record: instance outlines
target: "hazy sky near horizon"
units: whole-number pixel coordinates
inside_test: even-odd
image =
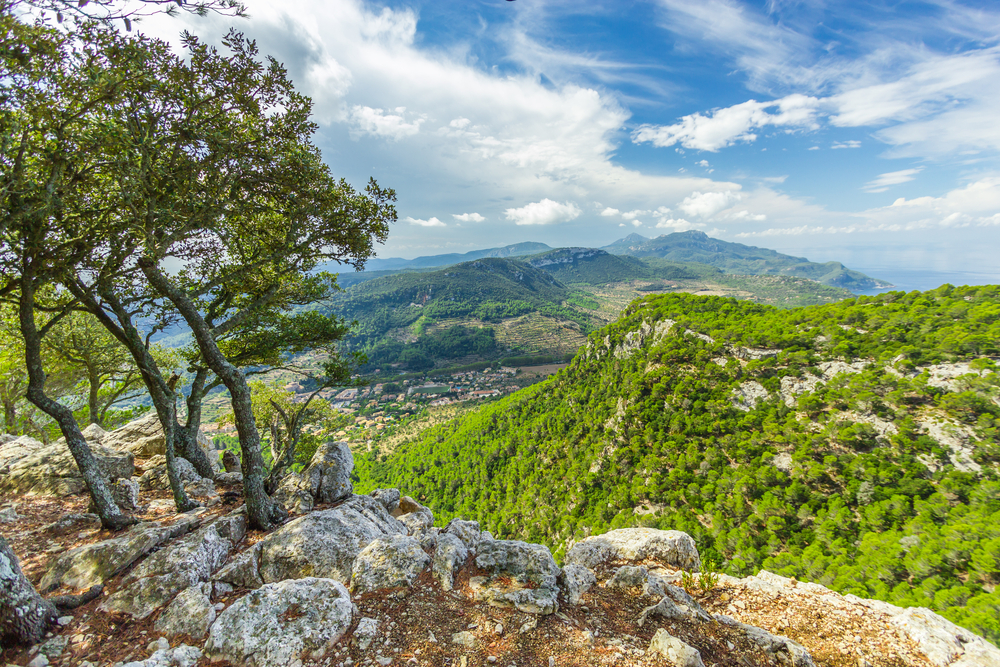
[[[183,27],[216,42],[233,25],[287,66],[298,88],[313,98],[319,145],[334,172],[360,186],[371,176],[397,191],[399,219],[379,255],[405,257],[463,251],[531,240],[556,245],[602,246],[633,231],[648,237],[695,228],[716,237],[826,260],[882,247],[897,249],[898,262],[925,253],[970,270],[992,270],[1000,248],[1000,5],[993,2],[869,2],[682,0],[591,2],[552,0],[384,0],[294,0],[279,4],[247,0],[251,18],[150,17],[139,30],[175,41]]]

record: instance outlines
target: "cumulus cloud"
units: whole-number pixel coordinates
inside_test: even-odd
[[[908,182],[914,180],[917,174],[921,173],[923,167],[915,168],[885,173],[880,175],[863,186],[863,190],[870,193],[876,193],[885,192],[891,186]]]
[[[633,220],[643,215],[648,215],[651,211],[643,210],[634,210],[630,211],[621,213],[621,216],[626,220]]]
[[[643,226],[644,223],[642,221],[635,219],[636,220],[632,220],[631,225],[632,223],[633,227],[638,227],[636,228]]]
[[[461,222],[474,222],[478,223],[486,220],[486,218],[478,213],[474,212],[473,213],[453,214],[452,215],[453,218]]]
[[[520,208],[509,208],[505,210],[506,217],[517,225],[546,225],[569,221],[579,217],[582,212],[574,203],[569,202],[561,203],[545,198],[540,201],[528,204]]]
[[[835,142],[831,145],[831,149],[841,149],[858,148],[861,146],[861,142],[857,140],[849,140],[842,142]]]
[[[600,213],[601,216],[606,217],[612,217],[617,215],[621,212],[618,209],[610,207],[605,207]]]
[[[821,103],[817,98],[798,94],[793,94],[772,102],[759,102],[752,100],[726,108],[714,110],[707,115],[696,113],[682,117],[679,122],[668,126],[642,125],[632,133],[632,142],[639,143],[649,142],[658,147],[666,147],[679,144],[686,148],[715,152],[738,142],[753,142],[757,137],[756,131],[767,126],[777,126],[789,129],[800,128],[815,129],[819,127],[816,118]]]
[[[418,118],[410,122],[406,122],[404,115],[406,111],[405,107],[397,107],[392,114],[380,108],[374,108],[366,106],[354,105],[351,109],[349,116],[352,136],[357,137],[365,134],[397,141],[403,138],[415,135],[420,131],[420,126],[426,119]]]
[[[662,229],[668,229],[673,232],[689,231],[688,230],[705,226],[701,223],[693,223],[681,218],[661,218],[655,226]]]
[[[706,218],[716,214],[742,198],[740,193],[731,191],[717,192],[696,192],[692,193],[679,204],[679,208],[688,215]]]
[[[695,163],[696,165],[708,168],[710,165],[707,160],[703,159]]]
[[[763,221],[767,218],[766,214],[752,214],[746,210],[742,210],[727,217],[736,221]]]
[[[426,220],[420,219],[416,219],[411,217],[407,217],[403,219],[410,224],[423,227],[445,227],[447,224],[435,217],[432,217]]]

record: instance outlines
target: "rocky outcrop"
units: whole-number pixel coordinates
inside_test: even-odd
[[[596,582],[596,577],[593,571],[586,567],[578,564],[568,564],[563,568],[562,577],[562,581],[565,593],[568,600],[569,604],[574,605],[578,604],[581,598]]]
[[[465,543],[453,534],[445,532],[436,536],[436,543],[432,565],[432,572],[439,582],[443,590],[450,591],[453,587],[455,571],[464,564],[470,552]]]
[[[397,511],[401,514],[396,518],[406,526],[411,535],[418,535],[430,529],[433,525],[434,520],[433,513],[429,508],[422,505],[409,496],[404,496],[400,499]]]
[[[101,444],[112,449],[129,452],[138,457],[147,457],[165,454],[165,440],[160,422],[157,413],[154,411],[117,429],[101,436]],[[211,453],[212,449],[210,440],[199,431],[197,438],[198,443],[202,450],[209,454],[210,460],[214,461],[216,457]]]
[[[561,572],[547,547],[518,541],[493,540],[479,544],[475,561],[476,566],[485,571],[486,575],[469,579],[476,599],[485,601],[494,606],[512,606],[523,612],[538,614],[550,614],[558,611],[558,578]]]
[[[275,499],[292,511],[298,513],[306,513],[312,510],[315,505],[320,503],[331,504],[350,497],[353,491],[353,484],[350,477],[353,467],[353,456],[347,443],[330,441],[319,446],[306,469],[300,473],[292,473],[283,478],[274,495]]]
[[[151,550],[167,541],[188,533],[201,523],[201,518],[195,515],[183,515],[172,524],[156,523],[143,523],[133,526],[118,537],[74,548],[59,555],[50,566],[39,584],[41,591],[54,590],[62,585],[74,589],[83,589],[103,583],[122,571]]]
[[[242,598],[222,612],[211,628],[205,651],[215,659],[225,659],[234,664],[258,667],[284,667],[300,663],[303,656],[318,660],[328,655],[353,622],[353,606],[348,592],[340,582],[331,579],[308,577],[265,585]]]
[[[24,436],[0,446],[0,493],[7,494],[50,496],[63,496],[77,494],[86,490],[86,486],[75,460],[63,440],[47,445],[27,436]],[[106,479],[112,481],[122,478],[129,479],[134,473],[134,459],[131,453],[117,451],[93,441],[88,443]]]
[[[431,559],[424,551],[416,539],[407,535],[393,535],[381,538],[377,538],[361,550],[353,562],[350,589],[352,593],[359,594],[385,588],[393,588],[412,585],[413,582],[428,565]]]
[[[226,560],[235,544],[241,540],[246,531],[246,516],[241,511],[220,518],[186,537],[149,557],[123,578],[117,591],[101,604],[100,610],[126,613],[137,619],[143,619],[172,600],[177,593],[189,587],[208,580],[211,576]]]
[[[766,389],[759,382],[753,381],[748,381],[742,383],[739,387],[733,390],[730,400],[734,407],[742,411],[747,412],[756,408],[759,403],[768,399],[769,395]]]
[[[678,531],[660,530],[649,528],[629,528],[610,531],[602,535],[589,537],[573,545],[566,557],[566,563],[576,563],[592,569],[625,564],[644,563],[696,571],[700,569],[700,558],[694,541],[688,534]]]
[[[394,535],[407,535],[405,527],[388,514],[384,505],[369,496],[356,495],[335,508],[310,513],[286,524],[269,535],[248,552],[244,552],[218,574],[217,579],[240,586],[259,585],[310,576],[334,579],[345,584],[350,581],[354,562],[359,553],[376,539]]]
[[[216,617],[216,610],[211,601],[212,584],[207,582],[191,586],[180,592],[158,617],[154,625],[154,630],[170,637],[181,635],[186,635],[196,639],[201,639],[207,634]]]
[[[170,483],[165,462],[145,471],[139,479],[139,486],[141,490],[170,490]],[[203,479],[198,473],[194,466],[188,460],[178,456],[175,460],[178,477],[182,483],[199,482]]]
[[[688,644],[671,635],[665,630],[661,628],[655,634],[650,644],[649,651],[660,655],[665,658],[676,667],[705,667],[699,652]]]

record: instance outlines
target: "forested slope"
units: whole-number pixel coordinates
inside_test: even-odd
[[[717,560],[729,574],[749,574],[761,568],[904,605],[926,605],[996,641],[1000,638],[1000,594],[992,592],[1000,577],[999,382],[992,357],[1000,354],[1000,287],[944,287],[928,293],[894,293],[787,311],[731,299],[676,294],[649,297],[632,305],[619,321],[594,333],[568,368],[549,380],[460,419],[424,432],[386,459],[357,458],[361,487],[397,486],[439,510],[442,521],[456,514],[479,520],[498,536],[545,541],[561,554],[571,540],[620,526],[643,525],[684,530],[694,536],[703,555]]]

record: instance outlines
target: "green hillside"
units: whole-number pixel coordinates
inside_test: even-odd
[[[498,258],[485,258],[436,271],[399,273],[358,284],[343,292],[331,304],[332,309],[349,321],[356,321],[350,343],[353,349],[366,353],[370,361],[368,369],[395,364],[407,370],[426,370],[439,363],[465,358],[494,359],[511,353],[544,351],[573,352],[590,328],[590,318],[574,307],[562,304],[573,295],[571,291],[548,273],[514,260]],[[558,343],[539,349],[523,344],[521,338],[544,338],[544,329],[570,326],[581,332],[566,349]],[[513,332],[504,324],[516,321]]]
[[[524,259],[527,264],[546,271],[565,284],[577,284],[598,285],[642,279],[669,278],[670,271],[665,267],[662,271],[656,271],[637,258],[612,255],[602,250],[587,248],[561,248],[529,257]],[[683,272],[685,277],[696,277],[692,274]]]
[[[632,304],[619,321],[593,333],[569,367],[550,379],[403,443],[388,458],[358,457],[359,487],[397,486],[435,508],[443,522],[456,515],[478,519],[499,537],[545,541],[560,555],[573,540],[621,526],[640,525],[680,529],[694,536],[703,555],[720,562],[723,571],[744,576],[761,568],[896,604],[927,606],[997,642],[1000,637],[1000,593],[992,592],[1000,579],[1000,381],[991,357],[1000,354],[1000,287],[943,287],[929,293],[893,293],[786,311],[734,299],[677,294],[652,296]]]
[[[675,262],[692,262],[710,265],[732,274],[774,274],[806,278],[829,285],[854,290],[862,290],[889,287],[889,284],[848,269],[838,262],[816,263],[803,258],[785,255],[772,250],[718,240],[696,230],[669,234],[652,239],[633,234],[603,248],[610,253],[642,258],[651,257],[663,258]]]

